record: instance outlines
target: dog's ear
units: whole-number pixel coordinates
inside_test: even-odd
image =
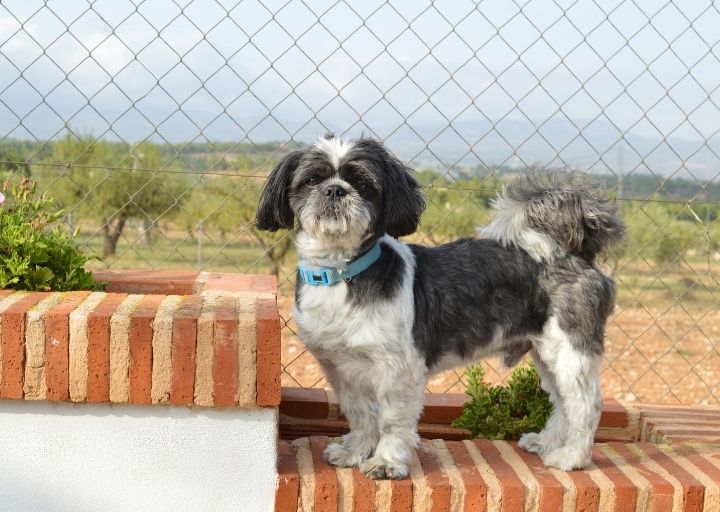
[[[292,229],[294,222],[294,215],[289,203],[289,190],[293,175],[303,154],[303,150],[298,150],[287,155],[278,163],[269,176],[262,191],[256,215],[255,222],[256,227],[262,230],[275,231],[282,229]]]
[[[414,233],[417,229],[422,214],[425,208],[425,201],[420,185],[413,175],[413,171],[384,148],[379,142],[381,151],[383,177],[382,182],[382,189],[384,208],[382,221],[385,233],[395,238]]]

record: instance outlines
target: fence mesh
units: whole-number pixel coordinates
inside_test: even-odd
[[[283,321],[283,385],[326,386],[319,367],[295,335],[291,312],[294,283],[292,235],[260,233],[251,224],[258,193],[273,163],[284,153],[329,131],[342,136],[370,135],[379,138],[418,171],[428,196],[428,209],[413,241],[434,245],[466,234],[488,219],[488,203],[505,179],[535,164],[568,167],[594,173],[618,199],[630,233],[628,244],[602,264],[618,280],[618,307],[609,325],[603,380],[605,393],[621,398],[672,403],[719,403],[718,227],[720,152],[720,12],[714,2],[502,0],[468,1],[199,0],[65,1],[1,0],[0,5],[0,170],[9,181],[30,176],[67,208],[66,221],[87,251],[104,257],[92,265],[116,268],[185,268],[278,273]],[[461,369],[432,378],[429,391],[463,391]],[[508,372],[489,360],[490,379],[503,379]]]

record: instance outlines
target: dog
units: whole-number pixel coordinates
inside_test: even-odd
[[[300,337],[320,363],[349,423],[350,431],[339,443],[329,444],[323,456],[336,467],[356,467],[372,479],[402,479],[408,476],[412,450],[418,443],[417,424],[424,404],[424,388],[431,374],[493,356],[502,356],[506,365],[513,365],[529,352],[554,409],[542,432],[522,435],[519,446],[540,456],[545,464],[567,471],[587,466],[602,407],[599,379],[605,323],[614,306],[614,282],[597,269],[594,260],[624,238],[624,226],[617,214],[617,208],[578,173],[533,171],[510,182],[493,202],[494,215],[489,225],[479,230],[480,237],[464,238],[435,247],[406,244],[397,238],[416,232],[426,202],[414,173],[377,140],[363,138],[354,141],[325,136],[311,146],[287,154],[271,172],[262,191],[256,215],[256,227],[265,230],[293,229],[297,220],[296,246],[299,258],[294,314]]]

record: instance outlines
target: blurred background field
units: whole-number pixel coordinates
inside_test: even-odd
[[[712,0],[655,2],[632,0],[527,1],[329,0],[177,0],[144,2],[78,2],[74,0],[4,0],[0,4],[0,177],[14,182],[30,177],[66,208],[64,223],[88,253],[99,256],[88,265],[95,268],[186,269],[277,274],[283,323],[283,386],[326,386],[318,365],[298,341],[292,317],[295,257],[290,233],[267,234],[254,229],[253,215],[265,177],[280,157],[328,132],[347,137],[375,136],[417,171],[429,202],[419,230],[406,241],[430,245],[469,235],[489,218],[489,203],[505,181],[535,165],[578,169],[603,182],[628,225],[628,242],[600,264],[618,283],[618,305],[607,329],[607,355],[603,375],[604,394],[622,399],[687,404],[720,404],[718,289],[720,188],[720,54],[720,8]],[[462,391],[465,387],[461,368],[432,378],[428,391]],[[486,378],[500,381],[508,373],[491,359]]]
[[[88,264],[92,268],[117,268],[210,269],[214,271],[275,273],[280,281],[280,306],[285,324],[283,332],[283,385],[326,386],[318,365],[296,336],[292,315],[295,258],[291,233],[265,233],[254,229],[253,216],[263,181],[275,161],[296,144],[280,143],[234,149],[232,153],[209,154],[188,144],[185,157],[173,153],[173,147],[146,142],[136,147],[97,141],[88,136],[84,143],[69,138],[28,146],[16,161],[35,162],[22,168],[4,163],[4,173],[10,180],[28,174],[67,208],[66,223],[87,253],[99,257]],[[716,310],[720,286],[715,268],[719,261],[717,216],[719,188],[710,183],[696,185],[681,178],[660,181],[646,175],[625,177],[621,183],[612,175],[596,175],[591,178],[605,183],[609,194],[615,199],[628,226],[628,242],[601,263],[604,270],[615,277],[618,289],[617,308],[608,328],[606,365],[603,375],[605,393],[625,399],[673,403],[717,403],[720,313]],[[489,221],[491,200],[506,180],[528,169],[465,167],[456,169],[452,179],[425,168],[416,172],[424,185],[429,205],[417,234],[407,237],[408,242],[435,245],[462,236],[473,236],[475,227]],[[461,368],[432,378],[427,390],[437,392],[461,392],[465,385]],[[509,374],[497,360],[487,362],[489,380],[501,380]],[[5,154],[23,150],[22,144],[4,142]],[[57,163],[71,161],[70,167]]]

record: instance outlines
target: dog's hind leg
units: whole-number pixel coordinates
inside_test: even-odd
[[[564,445],[567,434],[567,422],[564,409],[559,397],[554,376],[533,349],[530,353],[541,382],[541,388],[548,394],[553,407],[552,412],[544,428],[538,433],[533,432],[524,434],[519,440],[518,445],[525,450],[542,456]]]
[[[599,382],[599,371],[602,355],[585,350],[582,340],[574,339],[578,334],[567,332],[560,328],[556,319],[551,316],[546,325],[542,336],[535,348],[537,355],[552,375],[557,395],[554,408],[561,408],[566,430],[563,444],[558,447],[549,445],[543,450],[542,457],[545,464],[567,471],[586,467],[590,462],[594,434],[599,422],[602,406],[602,400]],[[548,435],[547,440],[549,444],[553,439]],[[554,422],[549,428],[558,428]]]
[[[377,391],[378,409],[378,422],[380,437],[373,456],[360,465],[360,470],[372,479],[402,479],[408,477],[411,451],[418,444],[417,424],[424,405],[424,388],[426,380],[426,372],[420,370],[421,363],[417,368],[406,368],[399,374],[388,373],[384,383],[379,384]]]

